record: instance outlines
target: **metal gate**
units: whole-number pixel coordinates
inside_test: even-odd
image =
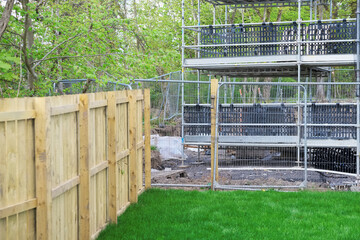
[[[265,82],[257,83],[248,83],[240,82],[234,83],[224,82],[219,84],[216,96],[216,107],[215,133],[214,165],[219,171],[213,171],[214,188],[293,188],[306,187],[308,174],[307,167],[307,124],[307,106],[306,88],[296,83],[269,83]],[[287,181],[283,178],[279,179],[279,170],[292,175],[291,181]],[[230,99],[225,98],[230,95]]]

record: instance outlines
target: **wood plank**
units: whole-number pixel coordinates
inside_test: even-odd
[[[136,148],[137,150],[144,147],[144,141],[141,141],[136,144]]]
[[[137,109],[136,102],[135,91],[129,91],[129,105],[128,109],[129,113],[128,115],[129,121],[128,120],[129,128],[129,148],[130,152],[129,157],[129,161],[130,181],[130,190],[129,199],[131,203],[136,203],[138,199],[137,190],[137,160],[136,139],[136,117]]]
[[[151,155],[150,136],[151,132],[150,119],[150,89],[145,89],[144,92],[144,125],[145,143],[144,141],[145,147],[145,188],[147,189],[151,188]]]
[[[132,203],[128,202],[124,205],[124,206],[120,208],[120,209],[117,213],[118,216],[122,215],[125,211],[130,205]]]
[[[31,111],[23,111],[5,112],[0,112],[0,122],[11,121],[19,120],[34,119],[35,117],[35,111],[29,110]]]
[[[17,214],[36,208],[37,204],[37,200],[35,199],[32,199],[19,203],[5,207],[0,209],[0,219],[3,218],[9,217],[9,216]]]
[[[7,200],[7,188],[8,190],[7,183],[7,167],[6,146],[7,141],[6,132],[6,127],[7,123],[5,122],[0,122],[0,143],[1,141],[0,148],[0,189],[2,189],[2,191],[0,191],[0,208],[5,207],[8,205]],[[0,236],[4,236],[5,239],[7,239],[7,219],[3,218],[5,219],[0,219]],[[0,103],[1,105],[1,100]]]
[[[108,138],[108,160],[109,168],[108,166],[109,176],[109,188],[108,192],[109,196],[108,195],[109,203],[109,215],[111,223],[117,223],[117,217],[116,213],[117,209],[117,203],[116,198],[117,194],[116,173],[116,121],[115,117],[116,115],[116,98],[114,92],[108,92],[107,98],[108,102],[107,114]]]
[[[79,98],[79,134],[80,156],[79,167],[80,173],[79,180],[80,178],[79,193],[79,239],[90,239],[91,234],[90,231],[90,212],[89,208],[90,196],[90,187],[89,158],[89,108],[89,104],[88,95],[82,93]]]
[[[129,101],[128,97],[120,97],[122,98],[117,98],[116,100],[116,104],[119,104],[128,103]]]
[[[138,196],[139,196],[143,193],[144,193],[146,189],[147,188],[143,187],[139,189],[138,192]]]
[[[90,170],[90,175],[91,177],[102,171],[107,168],[108,168],[108,163],[109,162],[105,161],[103,162],[99,164],[98,164],[92,168]]]
[[[65,114],[79,111],[79,106],[76,104],[71,104],[67,105],[54,107],[51,108],[51,116],[53,116]]]
[[[36,196],[37,200],[36,217],[36,231],[37,239],[51,239],[51,225],[52,201],[51,190],[50,151],[50,104],[48,98],[36,98],[35,101],[36,116],[35,125],[35,154],[36,176]]]
[[[180,176],[180,174],[185,173],[185,170],[172,170],[168,171],[162,170],[164,171],[153,172],[152,175],[152,179],[157,179],[157,178],[161,179],[169,177],[170,178],[178,176]]]
[[[214,180],[216,181],[217,181],[218,177],[218,160],[216,166],[214,166],[215,152],[218,156],[218,151],[214,151],[216,146],[215,142],[216,124],[216,112],[217,106],[216,101],[217,103],[217,98],[218,80],[216,79],[212,79],[211,82],[211,177],[210,175],[211,181],[211,188],[214,189]],[[214,177],[214,170],[216,167],[215,174],[215,180]]]
[[[101,227],[96,231],[96,232],[92,234],[90,239],[92,240],[96,240],[101,232],[107,227],[108,223],[106,223]]]
[[[124,158],[128,156],[129,156],[130,152],[129,149],[125,149],[127,150],[124,150],[120,152],[117,153],[117,158],[116,156],[117,161],[119,161]]]
[[[136,104],[136,132],[136,138],[137,143],[142,142],[144,141],[143,134],[143,101],[137,101]],[[143,153],[143,144],[137,144],[137,186],[139,191],[143,186],[143,178],[144,180],[143,173],[143,166],[144,162]],[[136,96],[142,96],[142,91],[140,90],[136,90]]]
[[[11,121],[6,123],[6,140],[7,138],[6,147],[6,159],[7,163],[6,184],[7,191],[6,196],[7,200],[7,204],[11,205],[11,204],[23,201],[19,199],[19,189],[18,178],[19,180],[18,171],[18,153],[17,144],[18,146],[17,136],[18,130],[17,125],[18,121]],[[11,232],[19,232],[18,223],[18,215],[14,215],[7,218],[7,230],[9,234],[9,239],[11,239]],[[17,99],[13,102],[15,103]]]
[[[51,194],[53,199],[57,197],[70,190],[80,184],[80,178],[81,177],[77,176],[70,179],[56,187],[52,189]]]
[[[89,104],[89,108],[92,109],[103,107],[106,107],[107,105],[107,100],[98,100],[96,101],[91,101]]]
[[[139,101],[144,99],[144,96],[143,95],[139,95],[136,97],[136,101]]]

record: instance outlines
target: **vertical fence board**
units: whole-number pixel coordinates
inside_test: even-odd
[[[145,88],[144,93],[144,130],[145,140],[144,144],[145,152],[145,157],[144,162],[145,160],[145,188],[148,189],[151,187],[151,155],[150,136],[151,132],[150,121],[150,90]]]
[[[116,126],[115,122],[116,106],[116,98],[114,92],[109,92],[108,95],[108,114],[107,112],[108,117],[107,122],[108,120],[108,150],[109,172],[109,216],[112,223],[117,223],[117,203],[116,198],[117,194],[116,183]]]
[[[80,220],[79,225],[80,235],[80,239],[90,239],[90,220],[89,205],[90,189],[89,159],[88,137],[89,127],[89,107],[88,102],[89,104],[88,96],[84,94],[80,95],[79,108],[79,130],[80,152],[80,160],[79,164],[80,174],[79,199],[79,212]]]
[[[136,148],[137,154],[136,152],[137,162],[137,167],[136,165],[137,172],[136,177],[137,175],[137,184],[138,190],[144,189],[143,188],[143,148],[144,150],[143,143],[144,139],[143,138],[143,126],[142,128],[143,116],[142,114],[143,110],[143,100],[140,100],[142,96],[142,91],[140,90],[136,90],[136,100],[137,98],[136,105]]]
[[[118,127],[117,138],[117,153],[129,153],[129,138],[128,115],[128,104],[127,100],[128,98],[127,91],[121,91],[123,92],[118,92],[116,98],[120,101],[117,106],[117,118],[116,123]],[[129,155],[122,155],[117,158],[117,179],[118,189],[117,196],[118,208],[118,212],[124,207],[128,205],[129,199]]]
[[[136,128],[136,117],[137,113],[136,98],[136,92],[131,91],[129,95],[129,110],[128,108],[129,116],[129,150],[130,154],[129,156],[129,160],[130,182],[130,188],[129,199],[131,203],[136,203],[138,199],[137,198],[138,187],[137,184],[137,152],[136,145],[137,141]]]
[[[0,139],[4,140],[3,141],[1,145],[0,143],[0,190],[1,188],[0,195],[0,208],[6,207],[8,205],[6,199],[7,194],[6,193],[7,190],[6,185],[7,166],[6,151],[6,141],[7,143],[6,134],[6,122],[0,122]],[[0,236],[3,236],[5,240],[6,238],[7,240],[6,233],[7,227],[6,229],[7,217],[0,219]]]
[[[51,229],[51,207],[52,203],[51,192],[51,182],[50,161],[49,149],[50,119],[50,106],[48,98],[37,98],[35,101],[36,116],[35,127],[35,141],[36,185],[36,195],[37,199],[36,220],[36,233],[38,239],[50,239]]]

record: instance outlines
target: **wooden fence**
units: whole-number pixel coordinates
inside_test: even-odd
[[[123,212],[130,203],[137,202],[137,198],[143,189],[143,150],[145,145],[145,177],[146,187],[150,187],[150,97],[149,90],[124,91],[40,98],[0,99],[0,239],[94,239],[107,223],[117,221],[117,216]],[[143,128],[145,132],[145,141],[143,137]]]

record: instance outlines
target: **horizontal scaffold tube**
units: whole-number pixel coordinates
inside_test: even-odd
[[[241,23],[242,26],[250,26],[267,25],[271,23],[272,24],[291,24],[295,22],[293,21],[285,21],[281,22],[269,22],[251,23]],[[224,27],[228,26],[230,27],[234,25],[234,24],[218,24],[216,25],[199,25],[183,26],[184,29],[199,28],[207,28],[211,26],[214,27]],[[328,19],[324,20],[321,20],[321,22],[340,22],[344,21],[344,19]],[[317,23],[320,21],[318,20],[304,20],[299,22],[303,23]],[[356,18],[349,18],[345,20],[347,21],[347,22],[356,20]],[[240,24],[235,24],[237,25],[239,25]]]
[[[360,85],[360,81],[359,83],[353,82],[298,82],[268,82],[221,82],[222,85],[271,85],[278,86],[276,85],[285,86],[294,86],[315,85],[352,85],[357,86],[355,85]],[[164,80],[144,79],[135,79],[132,81],[137,82],[157,82],[178,83],[199,84],[209,84],[212,82],[208,81],[194,81],[184,80],[186,81],[178,80]]]
[[[355,39],[341,39],[337,40],[316,40],[308,41],[310,40],[304,41],[300,40],[298,43],[298,41],[286,42],[269,42],[263,43],[259,42],[249,43],[226,44],[219,44],[199,45],[184,45],[183,47],[189,49],[203,47],[223,47],[242,46],[252,46],[257,45],[255,46],[270,45],[295,45],[299,43],[317,43],[315,44],[324,43],[329,43],[348,42],[357,42],[357,40]]]

